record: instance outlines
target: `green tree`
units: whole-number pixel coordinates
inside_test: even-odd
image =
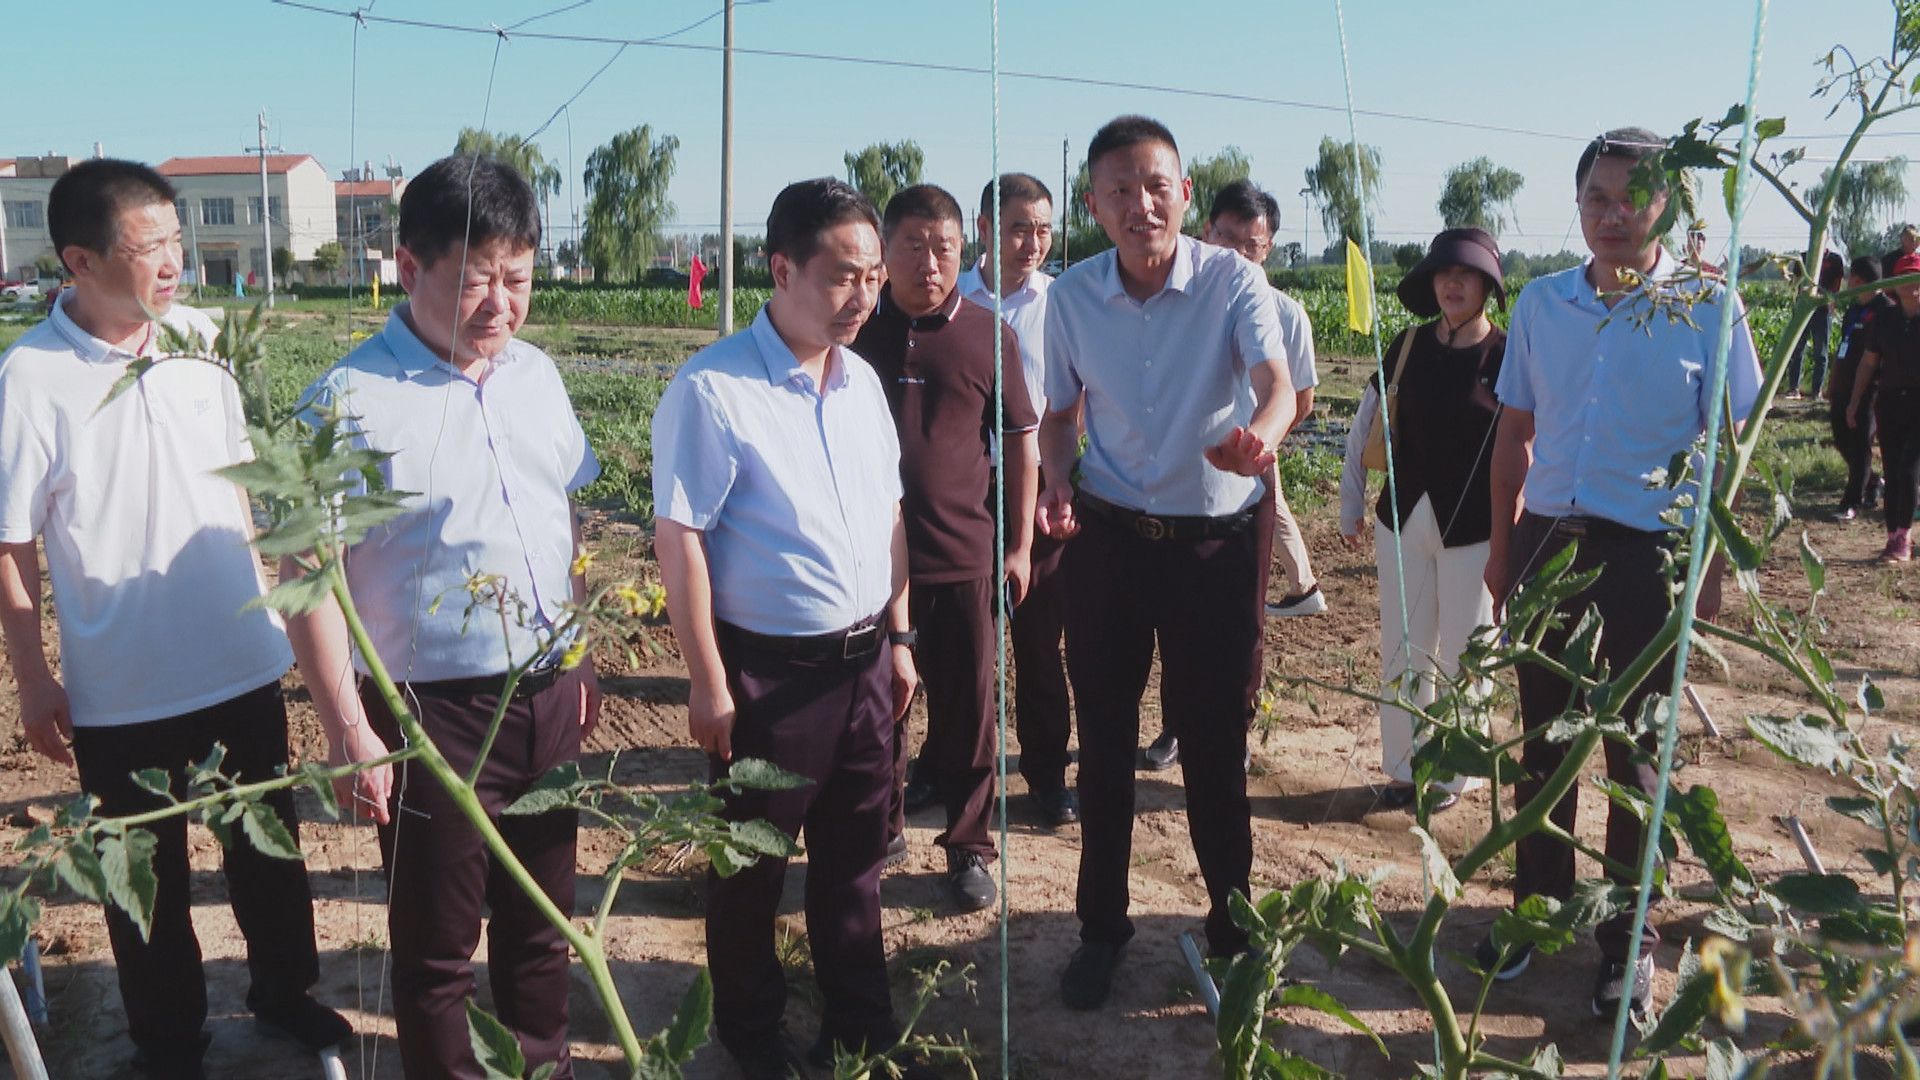
[[[902,189],[922,182],[925,155],[915,141],[909,139],[896,143],[873,143],[856,153],[843,154],[848,182],[870,200],[877,209],[883,211],[893,195]]]
[[[1454,167],[1446,174],[1437,207],[1447,228],[1478,227],[1497,237],[1514,223],[1513,201],[1524,184],[1524,177],[1516,171],[1493,163],[1489,158],[1482,156]]]
[[[1251,161],[1239,147],[1230,145],[1213,157],[1195,159],[1189,166],[1187,173],[1192,182],[1191,200],[1183,224],[1184,231],[1197,236],[1203,230],[1214,200],[1220,190],[1234,181],[1247,179],[1251,172]],[[1277,228],[1278,222],[1269,222],[1269,228]]]
[[[1382,159],[1378,148],[1363,145],[1359,147],[1357,176],[1353,144],[1324,136],[1319,145],[1317,163],[1305,170],[1306,185],[1318,202],[1323,225],[1330,237],[1339,237],[1360,243],[1364,225],[1369,224],[1371,211],[1378,202]]]
[[[1903,155],[1879,161],[1850,163],[1842,167],[1837,176],[1830,166],[1808,194],[1815,203],[1823,200],[1831,187],[1834,195],[1830,231],[1834,243],[1851,256],[1881,254],[1875,246],[1882,232],[1881,219],[1899,210],[1905,203],[1907,196],[1905,177],[1908,161]]]
[[[679,142],[676,136],[661,134],[657,139],[648,124],[618,134],[607,144],[596,149],[587,159],[584,182],[588,198],[584,234],[581,241],[581,258],[594,269],[596,280],[634,280],[645,270],[658,242],[658,231],[676,212],[667,195]]]
[[[556,166],[547,162],[538,147],[516,135],[500,135],[473,128],[462,128],[457,137],[454,154],[471,153],[492,158],[512,167],[526,178],[538,197],[551,196],[560,192],[563,181],[562,174]]]
[[[272,252],[272,268],[277,281],[285,282],[289,280],[295,265],[295,261],[292,251],[285,247],[275,247]]]
[[[1090,173],[1088,163],[1082,160],[1072,182],[1067,214],[1066,258],[1081,260],[1113,247],[1113,243],[1094,217],[1087,204],[1087,199],[1091,189]]]
[[[329,278],[342,266],[344,254],[342,247],[337,241],[327,241],[317,247],[310,262],[316,272]]]

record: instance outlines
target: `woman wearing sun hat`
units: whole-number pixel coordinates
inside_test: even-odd
[[[1389,694],[1397,682],[1406,698],[1423,705],[1435,700],[1435,677],[1450,678],[1476,629],[1492,623],[1492,600],[1482,579],[1490,533],[1489,463],[1499,407],[1494,394],[1507,336],[1486,317],[1487,298],[1506,304],[1499,249],[1493,236],[1478,228],[1457,228],[1436,235],[1426,256],[1401,280],[1396,293],[1409,312],[1433,320],[1402,332],[1386,350],[1389,398],[1395,402],[1388,440],[1395,472],[1397,501],[1384,489],[1375,503],[1373,533],[1380,588],[1382,685]],[[1382,422],[1378,374],[1367,387],[1348,437],[1341,490],[1341,530],[1349,546],[1359,550],[1366,479],[1365,450],[1374,426]],[[1417,744],[1412,717],[1405,709],[1381,707],[1382,767],[1391,781],[1380,800],[1389,807],[1409,807],[1414,797],[1411,762]],[[1436,809],[1450,807],[1467,784],[1458,778],[1446,782]],[[1406,634],[1402,630],[1400,570],[1405,567]],[[1395,526],[1400,532],[1400,558],[1395,558]]]

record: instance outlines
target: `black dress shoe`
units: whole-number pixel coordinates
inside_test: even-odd
[[[1074,1010],[1087,1011],[1099,1008],[1108,1000],[1121,947],[1102,942],[1085,942],[1073,954],[1061,978],[1061,996],[1063,1004]]]
[[[147,1080],[205,1080],[206,1074],[201,1061],[212,1037],[203,1032],[195,1039],[161,1045],[136,1046],[131,1062],[132,1070]]]
[[[905,813],[912,814],[931,808],[940,802],[939,791],[934,783],[933,770],[917,757],[910,765],[907,782],[904,789],[903,802]]]
[[[256,1024],[264,1030],[297,1043],[312,1053],[346,1043],[353,1035],[351,1024],[339,1013],[315,1001],[310,995],[304,995],[290,1003],[256,1008],[253,1013]]]
[[[983,910],[991,906],[997,898],[997,890],[992,876],[988,871],[986,858],[978,853],[949,848],[947,852],[947,871],[944,882],[949,897],[960,912],[965,913]]]
[[[1147,747],[1141,753],[1141,768],[1147,771],[1157,772],[1169,769],[1179,762],[1179,751],[1177,738],[1164,729],[1161,734]]]
[[[808,1074],[805,1064],[783,1027],[761,1036],[719,1040],[734,1060],[745,1080],[791,1080],[795,1077],[805,1078]]]
[[[1077,796],[1071,789],[1062,784],[1057,786],[1035,787],[1030,790],[1030,798],[1043,824],[1050,828],[1076,823],[1080,820],[1080,811]]]

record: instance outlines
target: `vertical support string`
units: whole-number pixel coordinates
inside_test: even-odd
[[[998,942],[1000,967],[999,994],[1002,1080],[1010,1077],[1010,1042],[1009,845],[1007,778],[1007,636],[1010,615],[1005,566],[1007,448],[1004,433],[1004,318],[1000,190],[1000,32],[998,0],[989,0],[991,27],[992,241],[986,256],[990,258],[994,322],[993,353],[994,437],[1000,441],[999,465],[994,474],[996,601],[995,634],[996,654],[996,774],[999,817],[999,897]]]
[[[1680,704],[1684,691],[1698,595],[1707,566],[1701,557],[1706,547],[1721,424],[1728,379],[1728,362],[1741,268],[1739,258],[1729,259],[1714,349],[1709,368],[1706,400],[1710,403],[1705,430],[1705,449],[1696,482],[1697,492],[1688,543],[1689,553],[1672,677],[1660,741],[1657,779],[1640,862],[1638,889],[1626,960],[1629,981],[1636,968],[1649,909],[1676,744]],[[1756,120],[1754,107],[1769,0],[1756,0],[1741,139],[1735,167],[1735,191],[1728,250],[1737,253],[1751,180]],[[1619,1078],[1632,996],[1624,992],[1614,1022],[1608,1062],[1608,1080]],[[1730,490],[1738,492],[1740,477],[1732,477]]]

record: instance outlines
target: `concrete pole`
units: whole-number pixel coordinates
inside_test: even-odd
[[[261,196],[261,221],[263,237],[264,275],[266,286],[266,306],[271,309],[275,306],[275,286],[273,272],[273,253],[269,187],[266,156],[268,151],[267,132],[264,109],[258,115],[258,130],[259,140],[256,149],[259,156]]]
[[[719,271],[720,279],[718,324],[720,336],[730,335],[734,329],[734,288],[733,179],[733,92],[734,70],[734,0],[726,0],[724,22],[722,148],[721,177],[721,247]]]
[[[1069,140],[1063,136],[1062,149],[1062,176],[1060,198],[1062,216],[1059,234],[1061,242],[1061,261],[1063,270],[1069,263],[1070,216],[1072,208],[1072,193],[1070,183],[1068,162],[1069,158]]]

